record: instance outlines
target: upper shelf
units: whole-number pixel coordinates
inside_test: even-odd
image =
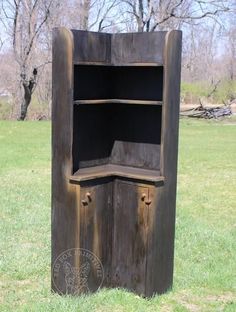
[[[140,168],[137,168],[128,166],[124,166],[111,164],[106,164],[108,165],[103,165],[92,167],[79,169],[74,175],[70,176],[70,180],[71,182],[75,181],[79,182],[101,178],[107,177],[114,176],[129,178],[137,180],[141,180],[145,181],[154,182],[164,181],[164,177],[160,175],[160,171]]]
[[[151,62],[137,62],[117,64],[112,63],[98,62],[92,62],[78,61],[73,63],[75,64],[73,65],[86,65],[103,66],[107,66],[114,67],[112,66],[119,67],[126,67],[124,66],[131,67],[156,67],[163,66],[163,63]]]
[[[88,99],[85,99],[81,100],[76,100],[75,99],[74,104],[78,105],[85,104],[102,104],[115,103],[126,104],[145,105],[162,105],[162,101],[148,100],[139,100],[131,99],[133,100],[127,99],[92,99],[86,100]]]

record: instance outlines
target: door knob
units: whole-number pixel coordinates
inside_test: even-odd
[[[146,206],[147,205],[150,205],[152,201],[149,199],[145,201]]]
[[[144,193],[142,193],[141,197],[142,201],[144,201],[146,197],[146,194]]]
[[[81,200],[81,201],[83,205],[88,205],[88,203],[92,201],[91,194],[90,192],[86,192],[85,197],[87,197]]]

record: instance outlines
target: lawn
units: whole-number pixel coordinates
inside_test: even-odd
[[[175,255],[175,268],[173,289],[164,295],[146,299],[121,289],[101,290],[93,295],[78,297],[63,297],[50,292],[50,180],[50,122],[24,122],[0,121],[0,221],[1,225],[0,250],[0,311],[88,311],[107,312],[127,311],[132,312],[153,311],[184,311],[223,311],[232,312],[236,310],[236,119],[221,121],[180,120],[180,143],[178,185]]]

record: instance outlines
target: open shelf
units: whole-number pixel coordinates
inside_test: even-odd
[[[140,168],[136,168],[128,166],[124,166],[111,164],[106,164],[108,165],[103,165],[86,168],[79,169],[74,175],[70,176],[70,181],[85,181],[100,178],[108,177],[113,176],[129,178],[139,180],[141,180],[153,182],[164,181],[164,177],[160,175],[160,171],[156,170],[149,170]]]
[[[139,100],[121,99],[98,99],[88,100],[84,99],[82,100],[78,100],[74,101],[74,104],[79,105],[88,104],[107,104],[111,103],[124,104],[129,104],[146,105],[162,105],[163,102],[162,101],[148,100]]]
[[[115,66],[123,67],[128,66],[133,67],[131,66],[136,66],[143,67],[141,66],[148,67],[156,67],[163,66],[163,63],[153,62],[137,62],[117,64],[101,62],[92,62],[81,61],[77,62],[74,62],[74,65],[84,65],[101,66],[106,66],[117,67]]]
[[[160,155],[161,137],[162,115],[162,106],[158,105],[129,105],[121,103],[113,105],[103,103],[99,105],[95,104],[87,105],[74,105],[73,110],[73,146],[72,150],[73,158],[73,174],[84,168],[88,168],[111,164],[127,167],[146,169],[148,174],[152,171],[157,172],[160,168]]]
[[[115,99],[120,100],[123,102],[129,100],[134,101],[132,103],[137,100],[162,102],[163,96],[163,66],[156,67],[150,66],[120,66],[78,65],[74,65],[74,89],[73,91],[74,101],[83,100],[102,100]]]

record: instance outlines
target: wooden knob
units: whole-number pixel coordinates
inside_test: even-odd
[[[146,199],[146,194],[144,193],[142,193],[141,198],[144,202],[145,197]]]
[[[150,205],[152,201],[151,200],[147,200],[146,199],[145,204]]]
[[[87,192],[86,195],[87,198],[91,199],[91,193],[89,192]]]
[[[87,191],[86,196],[89,202],[91,202],[92,201],[91,194],[92,193],[88,192]]]

